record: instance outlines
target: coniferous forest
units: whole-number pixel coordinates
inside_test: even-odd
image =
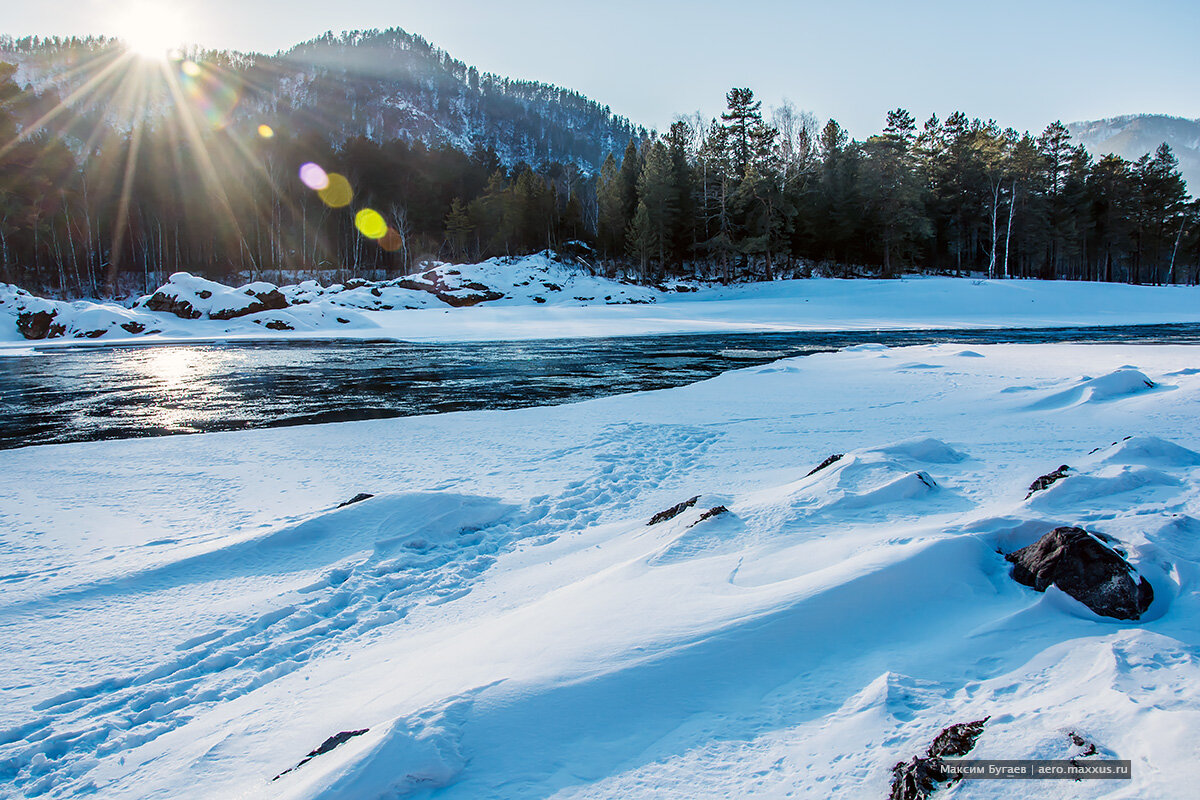
[[[39,89],[19,83],[17,65],[0,64],[0,280],[64,296],[112,296],[145,291],[179,269],[219,279],[292,272],[401,273],[428,259],[470,260],[550,249],[575,256],[596,270],[648,281],[682,275],[726,281],[810,275],[891,276],[914,272],[1143,283],[1200,282],[1200,203],[1190,198],[1168,146],[1136,161],[1086,152],[1057,121],[1035,136],[957,112],[919,122],[903,108],[888,112],[880,133],[855,141],[833,119],[824,124],[789,104],[765,110],[749,88],[733,88],[718,119],[678,118],[665,133],[645,132],[564,90],[495,82],[400,31],[371,34],[436,62],[440,81],[415,80],[417,96],[445,113],[482,114],[479,97],[491,97],[490,137],[415,137],[399,120],[350,134],[334,120],[363,112],[350,107],[318,114],[282,96],[254,58],[224,53],[189,53],[134,80],[85,82],[110,88],[96,99],[60,81]],[[82,75],[137,70],[111,41],[7,41],[6,50],[53,56]],[[609,152],[584,152],[565,131],[578,130],[584,118],[597,127],[588,141],[611,143]],[[519,137],[544,158],[514,158],[504,136]],[[531,98],[570,117],[551,123]]]

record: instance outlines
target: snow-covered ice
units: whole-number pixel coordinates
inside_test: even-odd
[[[1200,711],[1200,372],[1191,346],[937,345],[892,349],[867,345],[733,372],[692,386],[557,406],[176,437],[34,447],[0,452],[0,637],[0,795],[19,797],[543,798],[886,797],[891,765],[921,752],[946,725],[990,717],[972,758],[1079,757],[1072,731],[1096,745],[1098,756],[1132,760],[1133,781],[965,781],[946,797],[1193,797]],[[1013,581],[1003,556],[1066,524],[1107,535],[1154,588],[1154,602],[1139,622],[1103,618],[1055,587],[1042,595]],[[1026,498],[1032,480],[1066,463],[1068,475]],[[365,730],[298,767],[298,762],[337,733]],[[653,514],[699,494],[698,503],[652,526]],[[362,491],[375,497],[338,507]]]

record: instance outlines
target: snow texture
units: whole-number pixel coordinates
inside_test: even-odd
[[[1200,716],[1200,378],[1191,346],[991,345],[926,347],[859,347],[733,372],[690,386],[551,407],[17,449],[0,452],[0,637],[0,796],[30,798],[547,798],[886,797],[892,764],[920,752],[949,724],[990,717],[971,758],[1130,758],[1133,781],[961,782],[947,798],[1193,797]],[[1154,602],[1139,622],[1104,619],[1053,586],[1042,594],[1012,581],[1004,556],[1067,524],[1098,535],[1154,586]],[[1067,463],[1068,476],[1025,500],[1031,480]],[[296,768],[300,759],[339,732],[367,730]],[[653,514],[700,495],[673,517],[647,526]],[[809,475],[832,452],[844,457]],[[375,496],[338,508],[360,492]]]

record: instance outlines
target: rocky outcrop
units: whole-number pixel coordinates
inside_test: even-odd
[[[54,322],[56,314],[50,311],[37,311],[18,314],[17,327],[19,331],[26,339],[37,340],[62,336],[65,332],[65,326]]]
[[[1062,479],[1068,477],[1070,466],[1063,464],[1055,470],[1039,477],[1030,485],[1025,499],[1029,499],[1034,494],[1047,488]]]
[[[1041,592],[1053,585],[1085,605],[1097,614],[1123,620],[1138,620],[1152,603],[1154,594],[1151,585],[1117,552],[1102,541],[1098,536],[1076,527],[1059,527],[1041,537],[1037,542],[1007,555],[1005,559],[1013,564],[1012,577],[1018,582]]]
[[[455,307],[466,307],[503,298],[503,293],[495,291],[483,284],[476,282],[467,282],[458,287],[451,287],[446,284],[441,273],[435,268],[420,274],[419,279],[408,278],[397,281],[393,284],[401,288],[429,292],[448,305]],[[446,274],[461,274],[449,270]]]
[[[974,747],[990,716],[980,720],[952,725],[942,730],[936,737],[923,756],[915,756],[908,762],[899,762],[892,767],[893,777],[889,800],[926,800],[943,783],[957,782],[960,777],[943,762],[943,758],[957,758],[967,755]]]
[[[375,495],[368,493],[359,493],[350,499],[339,504],[337,508],[341,508],[356,503],[372,498]]]
[[[183,319],[199,319],[203,313],[194,308],[190,302],[177,296],[171,295],[160,290],[151,295],[142,305],[149,310],[170,313]]]
[[[700,496],[695,496],[687,500],[677,504],[669,508],[654,514],[647,524],[649,526],[670,520],[696,504]]]
[[[807,473],[804,477],[809,477],[819,472],[843,458],[844,454],[837,453],[831,455],[825,459],[818,465]]]
[[[713,507],[702,513],[700,517],[688,527],[691,528],[698,524],[707,520],[723,514],[728,513],[728,509],[723,505],[719,505]]]
[[[302,766],[314,758],[329,752],[354,737],[367,733],[369,729],[365,728],[357,730],[342,731],[328,738],[320,745],[309,753],[294,766],[276,775],[272,780],[276,780]]]
[[[196,300],[210,301],[214,296],[213,289],[200,289],[193,286],[202,280],[186,274],[172,275],[171,281],[141,303],[144,308],[154,311],[171,313],[183,319],[199,319],[206,316],[215,320],[228,320],[268,310],[281,310],[289,306],[285,296],[276,288],[267,283],[252,284],[235,293],[225,287],[208,281],[203,283],[218,288],[221,292],[220,297],[211,303],[200,303],[202,307],[208,304],[207,312],[196,307]]]

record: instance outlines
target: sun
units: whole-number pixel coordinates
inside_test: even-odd
[[[168,2],[132,2],[127,4],[116,20],[117,35],[131,53],[148,60],[167,60],[171,52],[182,45],[187,35],[187,22],[183,12]]]

